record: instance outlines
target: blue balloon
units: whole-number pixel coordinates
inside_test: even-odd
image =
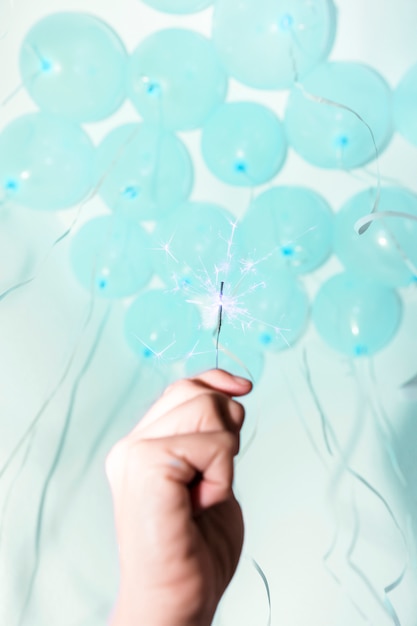
[[[417,64],[410,68],[403,78],[394,92],[394,117],[396,128],[408,141],[417,146]]]
[[[409,191],[399,188],[382,188],[376,214],[381,214],[381,218],[374,220],[362,235],[357,233],[356,222],[371,213],[375,203],[377,189],[370,189],[359,193],[347,201],[336,215],[334,242],[335,252],[348,270],[366,278],[394,287],[406,286],[417,280],[417,196]],[[414,216],[414,220],[407,218],[403,214]],[[390,215],[382,216],[386,212],[390,212]]]
[[[202,10],[213,4],[213,0],[143,0],[144,3],[162,12],[173,14],[185,14],[194,13]]]
[[[234,0],[216,0],[213,20],[213,40],[226,69],[231,75],[243,83],[255,88],[266,89],[284,89],[292,85],[296,75],[303,76],[327,56],[333,43],[336,25],[335,9],[332,0],[279,0],[261,0],[248,0],[241,2]]]
[[[391,92],[385,80],[374,70],[364,65],[350,62],[334,62],[321,64],[303,79],[301,87],[296,85],[290,93],[285,116],[285,126],[290,144],[303,158],[314,165],[325,168],[349,169],[362,166],[376,158],[376,150],[380,154],[388,144],[392,135],[392,115]]]
[[[254,102],[232,102],[219,106],[203,127],[202,140],[202,150],[204,159],[211,172],[221,180],[231,185],[251,187],[265,183],[272,179],[281,168],[286,158],[287,144],[282,125],[278,118],[269,108]]]
[[[107,215],[95,218],[85,223],[72,239],[70,253],[72,266],[75,274],[80,283],[93,294],[97,294],[106,298],[122,298],[136,294],[147,284],[152,274],[149,253],[150,244],[147,233],[138,225],[112,215]]]
[[[186,302],[180,295],[157,289],[148,291],[138,296],[127,311],[125,318],[125,335],[128,344],[143,363],[162,363],[184,359],[198,341],[201,321],[198,310],[193,304]]]
[[[91,15],[75,12],[66,12],[48,15],[32,27],[24,39],[20,53],[20,70],[23,82],[31,97],[41,109],[51,113],[62,115],[79,122],[92,122],[106,118],[119,108],[126,96],[126,76],[127,54],[123,44],[116,33],[106,23]]]
[[[2,130],[0,137],[0,193],[4,200],[14,202],[30,208],[44,210],[57,210],[70,207],[82,200],[92,188],[94,177],[94,160],[95,152],[91,141],[85,132],[76,124],[68,120],[43,113],[33,113],[18,117]]]
[[[155,33],[143,40],[133,53],[130,60],[128,76],[128,94],[142,117],[147,121],[158,123],[175,130],[188,130],[200,127],[210,114],[225,98],[227,87],[227,78],[210,41],[198,33],[183,29],[167,29]]]
[[[282,186],[272,188],[261,194],[253,201],[237,228],[238,242],[242,241],[245,249],[253,260],[258,261],[266,258],[269,262],[276,261],[277,267],[285,265],[299,273],[310,272],[324,263],[331,253],[333,233],[333,216],[329,206],[322,196],[310,189],[299,187]]]
[[[262,353],[246,345],[245,336],[242,330],[231,325],[225,320],[220,336],[218,362],[219,367],[238,376],[249,377],[256,383],[261,377],[264,366],[264,357]],[[202,331],[196,344],[191,353],[187,357],[185,366],[187,376],[195,376],[216,366],[216,337],[214,332]]]
[[[138,220],[157,220],[171,212],[188,198],[191,190],[193,178],[192,162],[185,146],[173,133],[151,124],[128,124],[112,130],[100,145],[97,151],[97,183],[99,187],[99,193],[109,208],[116,213]]]
[[[220,280],[227,281],[228,285],[236,280],[236,274],[239,270],[240,253],[235,243],[235,218],[221,207],[203,203],[185,203],[173,215],[158,223],[152,235],[153,245],[153,264],[155,271],[169,287],[180,289],[187,293],[191,291],[203,299],[208,295],[210,307],[210,295],[219,293]]]
[[[395,290],[376,283],[363,280],[348,273],[343,273],[333,276],[322,285],[317,294],[312,309],[312,319],[321,337],[334,349],[348,356],[369,356],[380,350],[392,339],[400,324],[402,311],[402,304]]]
[[[306,328],[309,310],[309,301],[303,286],[293,273],[286,269],[276,270],[275,266],[268,267],[264,264],[255,275],[246,277],[245,285],[242,284],[242,295],[237,299],[238,313],[234,324],[237,328],[240,321],[242,343],[255,350],[278,351],[292,346],[300,337]]]

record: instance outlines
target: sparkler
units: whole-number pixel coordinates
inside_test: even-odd
[[[223,301],[224,281],[222,281],[220,286],[219,301],[218,323],[217,327],[216,338],[216,369],[220,368],[219,367],[219,343],[222,324],[223,310]]]

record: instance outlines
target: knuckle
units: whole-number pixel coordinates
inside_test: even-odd
[[[167,386],[163,395],[168,395],[173,393],[173,392],[177,393],[178,392],[185,393],[193,390],[197,387],[197,383],[191,379],[181,379],[174,382]]]
[[[222,443],[222,447],[224,451],[227,456],[233,456],[238,453],[239,447],[239,438],[237,435],[230,432],[226,432],[221,434],[223,439]]]
[[[219,392],[212,391],[203,394],[197,397],[201,419],[208,428],[215,430],[229,430],[233,431],[240,430],[245,416],[245,410],[242,404],[230,398]]]
[[[245,409],[243,405],[239,402],[235,400],[231,399],[229,403],[229,409],[232,415],[236,420],[243,421],[245,414]]]
[[[223,418],[224,410],[224,399],[220,394],[213,392],[207,392],[198,398],[200,409],[201,418],[208,428],[214,430],[224,430],[226,426]]]
[[[207,392],[202,395],[199,399],[200,404],[202,409],[206,412],[212,415],[219,415],[220,404],[218,394],[211,392]]]

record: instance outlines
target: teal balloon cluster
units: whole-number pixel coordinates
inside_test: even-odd
[[[302,282],[304,276],[320,268],[334,251],[347,271],[323,284],[312,304],[312,318],[320,335],[336,349],[351,356],[371,355],[389,342],[400,322],[401,302],[395,290],[416,282],[417,198],[400,188],[370,189],[351,198],[335,215],[322,195],[304,186],[281,185],[275,180],[292,149],[314,167],[347,170],[363,166],[378,157],[388,145],[396,128],[412,143],[417,145],[417,66],[410,69],[393,93],[379,73],[361,63],[327,61],[336,33],[336,10],[332,0],[215,0],[142,0],[150,9],[183,16],[212,8],[212,30],[210,38],[183,27],[165,28],[146,37],[129,53],[113,28],[95,16],[80,12],[51,13],[30,28],[22,43],[19,62],[23,86],[39,110],[16,119],[0,131],[0,202],[15,203],[37,210],[62,210],[98,194],[107,214],[87,221],[73,234],[70,255],[75,277],[91,295],[111,299],[135,299],[128,308],[125,328],[127,341],[142,362],[159,363],[189,356],[189,372],[207,364],[220,349],[226,363],[242,373],[242,363],[250,359],[260,376],[264,353],[292,347],[306,330],[311,306]],[[210,175],[225,185],[250,188],[269,185],[253,195],[249,207],[239,222],[223,207],[193,200],[194,165],[182,132],[192,132],[200,141],[202,161]],[[282,121],[272,107],[247,99],[238,101],[228,98],[229,78],[258,90],[290,90]],[[128,100],[140,118],[111,129],[95,147],[82,125],[100,122],[113,114]],[[378,307],[384,307],[376,325],[371,321]],[[157,286],[149,289],[151,278],[156,276]],[[219,315],[223,325],[219,342]]]

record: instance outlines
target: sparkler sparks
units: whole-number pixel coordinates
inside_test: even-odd
[[[246,257],[241,241],[235,239],[239,229],[237,220],[228,219],[208,233],[201,234],[202,228],[193,226],[197,236],[192,232],[187,240],[176,224],[171,231],[156,232],[155,236],[158,243],[152,250],[163,254],[163,266],[159,255],[160,273],[170,292],[180,294],[186,302],[197,307],[201,315],[201,342],[197,341],[190,352],[184,355],[185,359],[210,352],[206,331],[212,331],[213,359],[219,368],[219,354],[224,351],[233,357],[234,352],[245,345],[249,351],[260,353],[265,349],[282,349],[290,346],[294,339],[291,328],[285,327],[284,320],[293,318],[292,311],[298,296],[293,294],[293,289],[300,289],[294,276],[285,268],[285,264],[290,265],[292,260],[282,253],[281,245],[276,246],[258,259]],[[306,229],[298,238],[297,242],[314,228]],[[294,241],[288,241],[287,246],[294,246]],[[189,250],[189,240],[193,241]]]

